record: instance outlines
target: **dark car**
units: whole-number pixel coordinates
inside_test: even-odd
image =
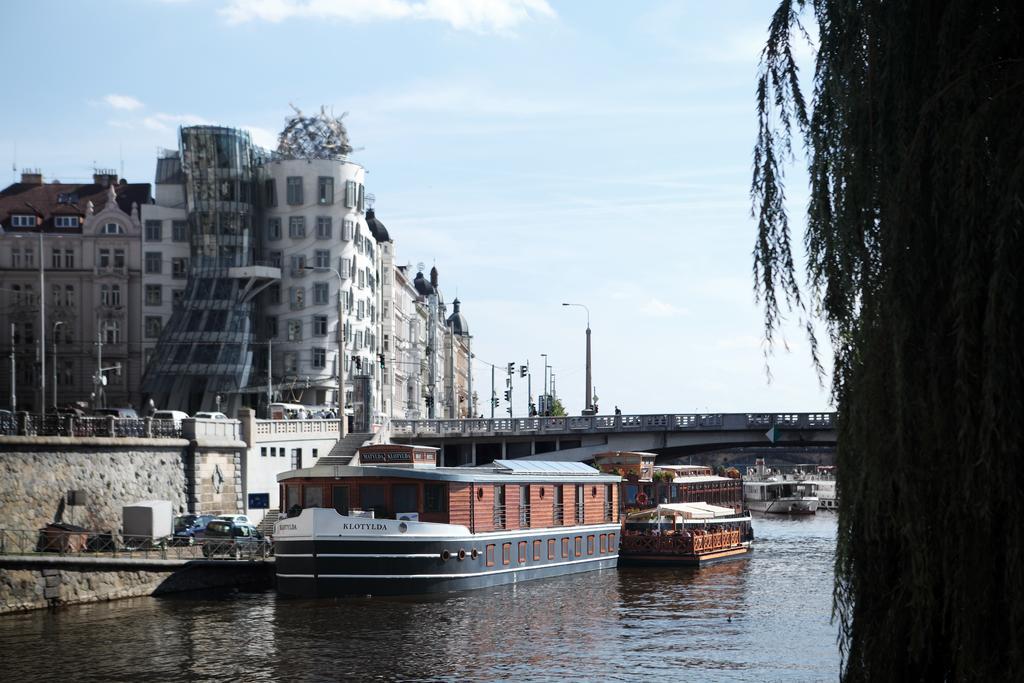
[[[207,524],[202,549],[203,555],[208,558],[218,555],[228,555],[236,559],[262,557],[266,557],[270,554],[272,547],[271,541],[267,538],[253,525],[236,523],[230,520],[220,519],[214,519]]]
[[[203,515],[187,514],[176,517],[174,521],[173,539],[172,540],[174,544],[194,545],[196,541],[201,540],[204,536],[208,524],[216,518],[212,515]]]

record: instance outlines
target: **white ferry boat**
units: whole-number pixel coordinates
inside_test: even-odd
[[[616,567],[619,547],[618,476],[605,475],[582,463],[500,460],[482,468],[436,468],[436,448],[407,445],[384,444],[362,447],[350,465],[319,465],[278,475],[284,509],[295,512],[276,524],[274,536],[277,589],[282,594],[310,597],[322,596],[435,593],[499,585],[546,577]]]
[[[743,481],[743,493],[744,505],[750,510],[768,513],[791,514],[815,514],[819,505],[819,499],[815,493],[815,484],[805,480],[802,476],[773,473],[766,469],[763,459],[757,459],[755,466]]]

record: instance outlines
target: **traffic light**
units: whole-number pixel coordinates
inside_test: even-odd
[[[492,406],[497,407],[499,404],[499,400],[496,396],[491,399]]]
[[[385,369],[385,354],[383,353],[379,353],[378,356],[379,361],[379,365],[381,369]]]
[[[525,365],[521,365],[520,368],[520,377],[526,377],[528,372],[528,367]]]
[[[513,362],[509,362],[508,365],[507,374],[512,375],[514,374],[515,370],[515,363]]]
[[[425,400],[426,406],[428,407],[432,407],[434,402],[434,400],[433,396],[428,395]]]
[[[504,399],[507,403],[510,399],[510,396],[511,392],[509,391],[505,391],[504,394]]]
[[[361,370],[361,357],[355,355],[354,360],[355,366],[357,370]]]

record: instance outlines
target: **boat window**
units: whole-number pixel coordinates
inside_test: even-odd
[[[638,490],[638,486],[635,484],[626,484],[624,488],[625,504],[632,507],[637,505],[636,500]]]
[[[534,546],[533,553],[533,557],[534,561],[539,561],[543,558],[541,557],[542,549],[542,542],[539,540],[534,540],[533,545]]]
[[[418,501],[418,486],[415,484],[396,484],[392,486],[392,502],[395,513],[418,512],[419,508]]]
[[[548,559],[552,560],[556,559],[556,539],[548,539]]]
[[[364,484],[359,487],[359,504],[362,509],[367,510],[374,510],[376,517],[384,517],[386,512],[385,489],[384,485],[378,484]]]
[[[323,486],[312,486],[308,485],[304,487],[304,508],[323,507]]]
[[[285,498],[286,502],[285,506],[285,510],[289,511],[296,506],[301,507],[301,487],[298,485],[285,485]]]
[[[443,484],[426,484],[424,487],[424,512],[429,513],[443,513],[446,509],[446,497],[447,487]]]
[[[332,491],[332,498],[333,508],[340,514],[345,515],[349,515],[349,490],[348,486],[333,486]]]
[[[587,555],[593,555],[595,550],[595,539],[594,535],[588,535],[587,540]]]
[[[569,558],[569,538],[565,536],[562,540],[562,558]]]
[[[575,556],[578,557],[582,556],[582,537],[578,535],[575,539]]]
[[[614,533],[610,533],[608,536],[608,552],[615,552],[616,548],[616,539]]]
[[[600,544],[599,549],[602,554],[607,551],[607,534],[600,534]]]
[[[510,564],[511,558],[511,543],[504,543],[502,550],[503,564],[506,565]]]
[[[495,565],[495,544],[487,544],[485,551],[485,560],[486,566],[491,567]]]
[[[518,544],[518,560],[520,564],[526,563],[527,559],[527,547],[528,545],[526,541],[520,541]]]

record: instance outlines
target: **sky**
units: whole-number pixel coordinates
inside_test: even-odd
[[[495,391],[502,395],[506,363],[530,364],[533,395],[540,393],[545,353],[560,397],[571,414],[584,408],[586,310],[562,302],[586,305],[592,330],[594,390],[602,413],[778,412],[831,410],[830,384],[816,375],[800,318],[790,315],[766,361],[762,308],[754,301],[751,254],[756,240],[749,191],[756,126],[754,94],[758,60],[774,1],[447,0],[14,0],[0,4],[6,105],[0,109],[0,178],[5,184],[23,168],[40,168],[47,180],[88,180],[94,167],[119,169],[130,182],[153,182],[157,150],[177,148],[177,126],[212,123],[249,129],[256,143],[273,148],[292,107],[342,113],[381,220],[394,240],[398,262],[437,267],[445,300],[459,298],[473,338],[475,387],[483,405],[490,393],[490,363],[497,366]],[[793,225],[802,230],[808,192],[799,158],[786,187]],[[514,415],[525,415],[526,380],[515,378]],[[809,72],[813,49],[800,47],[801,65]]]

